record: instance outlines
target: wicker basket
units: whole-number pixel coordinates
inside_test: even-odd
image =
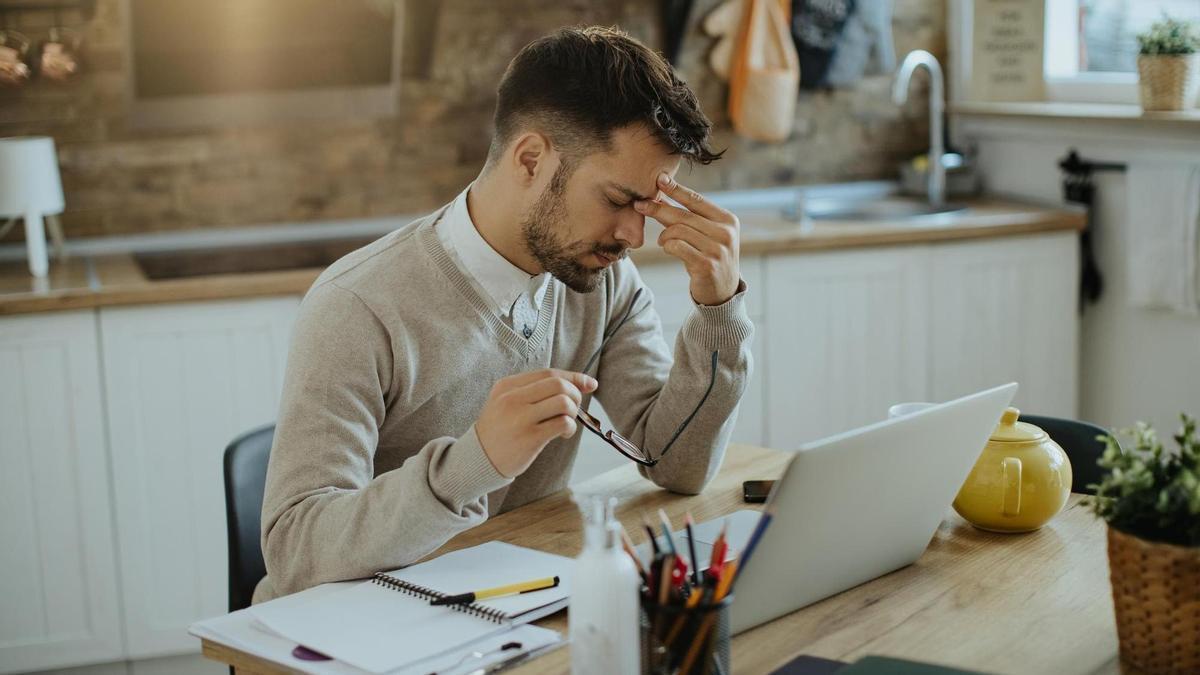
[[[1185,547],[1146,541],[1108,527],[1108,552],[1116,622],[1122,661],[1140,670],[1152,673],[1200,673],[1200,547]]]
[[[1200,52],[1187,55],[1139,55],[1137,60],[1139,93],[1142,108],[1146,111],[1177,111],[1191,108],[1195,104],[1198,86],[1200,88]]]

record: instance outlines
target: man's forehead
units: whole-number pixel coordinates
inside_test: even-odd
[[[671,176],[675,175],[681,163],[681,157],[672,153],[648,132],[633,127],[614,131],[611,146],[607,152],[600,152],[592,155],[597,176],[605,187],[620,193],[629,199],[655,199],[658,194],[656,179],[659,174],[665,172]]]

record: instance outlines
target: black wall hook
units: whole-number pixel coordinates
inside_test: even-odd
[[[1082,159],[1074,148],[1071,148],[1066,156],[1058,162],[1058,166],[1065,172],[1069,174],[1087,174],[1096,171],[1125,171],[1126,165],[1122,163],[1115,163],[1095,162]]]
[[[1093,247],[1093,235],[1095,228],[1094,205],[1096,188],[1092,178],[1093,171],[1125,171],[1126,165],[1119,163],[1094,162],[1082,159],[1073,147],[1066,156],[1057,163],[1064,174],[1062,183],[1064,200],[1083,205],[1087,208],[1087,222],[1080,236],[1081,269],[1080,288],[1080,312],[1087,304],[1097,302],[1102,295],[1104,287],[1104,280],[1098,266]]]

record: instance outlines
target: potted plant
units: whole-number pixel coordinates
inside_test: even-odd
[[[1155,111],[1182,110],[1193,106],[1200,81],[1200,36],[1192,23],[1165,17],[1155,23],[1145,32],[1136,36],[1139,47],[1138,66],[1140,99],[1143,110]]]
[[[1142,423],[1117,433],[1133,437],[1125,452],[1114,434],[1103,438],[1107,447],[1098,463],[1108,470],[1089,502],[1096,515],[1108,522],[1108,557],[1121,659],[1135,668],[1154,673],[1200,673],[1200,439],[1194,418],[1183,414],[1183,428],[1174,438],[1179,450],[1166,450],[1152,428]]]

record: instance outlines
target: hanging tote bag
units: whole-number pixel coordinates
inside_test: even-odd
[[[797,54],[791,37],[786,0],[743,0],[743,12],[730,75],[729,114],[736,132],[750,139],[766,142],[782,142],[790,136],[797,102],[800,73]]]

